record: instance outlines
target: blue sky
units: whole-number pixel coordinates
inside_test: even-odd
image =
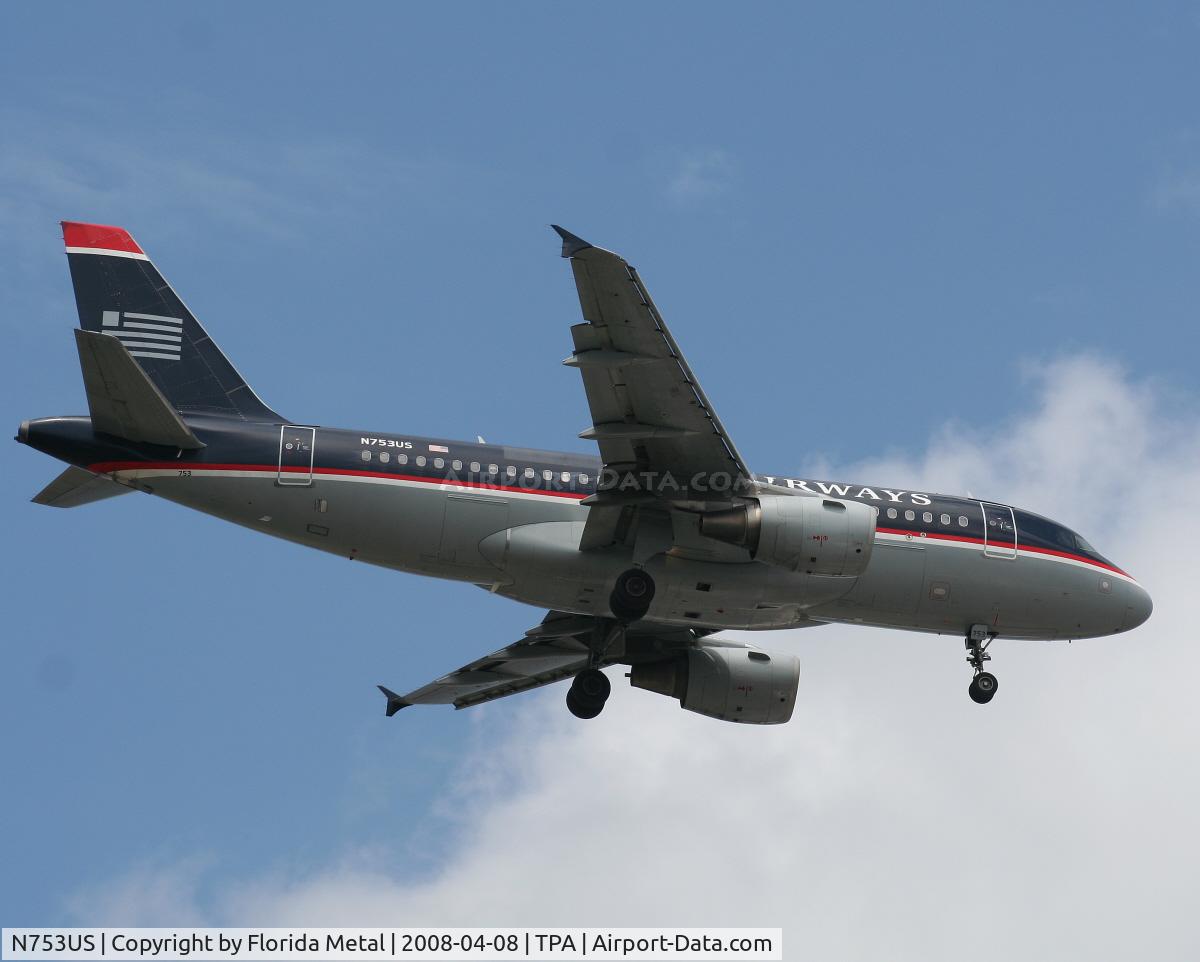
[[[587,410],[576,372],[560,367],[579,308],[550,223],[559,223],[635,262],[747,460],[760,472],[897,470],[880,483],[952,482],[1062,518],[1115,556],[1113,542],[1152,554],[1101,498],[1085,503],[1053,492],[1107,468],[1136,484],[1121,449],[1140,453],[1169,485],[1194,436],[1200,239],[1200,10],[1192,3],[1145,5],[690,5],[8,6],[0,43],[0,282],[6,303],[0,401],[10,421],[86,410],[70,330],[76,321],[58,219],[126,225],[265,400],[292,420],[586,451]],[[277,543],[140,495],[66,512],[27,503],[58,469],[47,457],[9,443],[1,479],[6,533],[3,659],[0,919],[5,925],[121,920],[139,912],[96,894],[125,890],[151,922],[229,918],[228,890],[295,887],[362,866],[405,891],[459,870],[473,830],[527,795],[548,747],[531,719],[559,719],[558,691],[473,712],[411,711],[385,722],[375,682],[405,689],[518,637],[539,613],[462,586],[388,573]],[[953,679],[952,709],[905,704],[890,724],[970,726],[957,641],[895,636],[875,682],[917,665]],[[832,714],[806,716],[805,726],[867,725],[827,687],[838,672],[874,670],[807,638],[778,641],[817,663],[803,683]],[[772,735],[737,748],[810,771],[839,746]],[[653,723],[726,745],[709,721],[664,710]],[[640,731],[612,711],[597,751],[625,752]],[[583,783],[578,792],[624,805],[618,787]],[[439,914],[419,900],[392,918],[398,924]],[[262,925],[289,915],[278,898],[262,896]],[[1037,685],[1038,652],[1013,656]],[[620,900],[606,907],[615,925],[636,912]],[[1153,745],[1162,731],[1146,720],[1131,729]],[[1076,462],[1055,463],[1047,431]],[[887,816],[868,807],[865,824],[882,830]],[[981,737],[1016,738],[992,720]]]

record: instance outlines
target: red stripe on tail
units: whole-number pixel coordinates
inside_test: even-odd
[[[73,247],[111,250],[132,253],[145,254],[127,231],[121,227],[61,221],[65,246],[69,248]]]

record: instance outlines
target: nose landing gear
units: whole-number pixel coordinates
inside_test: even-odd
[[[983,670],[984,663],[992,659],[987,649],[996,635],[989,633],[987,625],[971,625],[965,640],[967,652],[966,659],[974,671],[974,676],[968,688],[969,697],[977,704],[987,704],[993,698],[998,687],[998,681],[993,673]]]

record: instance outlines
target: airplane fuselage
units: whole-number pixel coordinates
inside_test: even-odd
[[[757,475],[761,490],[859,501],[879,509],[870,562],[858,577],[821,577],[754,561],[748,552],[683,529],[659,530],[649,517],[619,545],[590,553],[577,550],[589,510],[580,503],[596,493],[602,466],[598,457],[371,431],[357,431],[190,415],[185,420],[205,447],[187,452],[135,444],[94,432],[89,418],[47,418],[22,424],[19,439],[55,457],[155,495],[264,533],[359,561],[440,578],[470,582],[531,605],[582,615],[602,615],[614,578],[633,563],[645,568],[660,586],[647,617],[655,622],[707,630],[787,628],[825,622],[844,622],[956,634],[977,623],[1004,637],[1049,640],[1100,636],[1133,628],[1149,614],[1149,598],[1136,582],[1064,526],[1019,509],[974,499],[887,487]]]
[[[476,585],[545,610],[541,620],[516,641],[403,694],[381,685],[387,716],[414,704],[448,704],[463,708],[569,679],[566,708],[582,720],[598,716],[612,688],[604,669],[621,663],[632,686],[675,699],[686,710],[735,723],[782,724],[791,717],[801,676],[798,657],[715,635],[722,629],[767,630],[843,622],[960,635],[973,673],[967,694],[979,705],[991,702],[999,682],[986,668],[992,639],[1080,639],[1125,631],[1146,621],[1153,605],[1140,585],[1067,527],[1004,504],[896,488],[753,474],[632,264],[556,225],[572,273],[583,319],[569,329],[572,352],[562,363],[579,371],[591,419],[579,437],[595,444],[599,457],[370,431],[350,431],[289,422],[256,394],[126,229],[65,220],[63,237],[80,319],[74,334],[90,416],[41,419],[21,424],[17,439],[70,464],[32,499],[42,505],[68,509],[138,489],[271,535],[354,560]]]

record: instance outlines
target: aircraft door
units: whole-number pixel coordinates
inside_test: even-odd
[[[984,554],[989,557],[1012,559],[1017,558],[1017,532],[1012,507],[980,502],[984,521]]]
[[[277,484],[289,486],[311,486],[313,479],[313,471],[315,440],[315,428],[290,425],[282,425],[280,437]]]

